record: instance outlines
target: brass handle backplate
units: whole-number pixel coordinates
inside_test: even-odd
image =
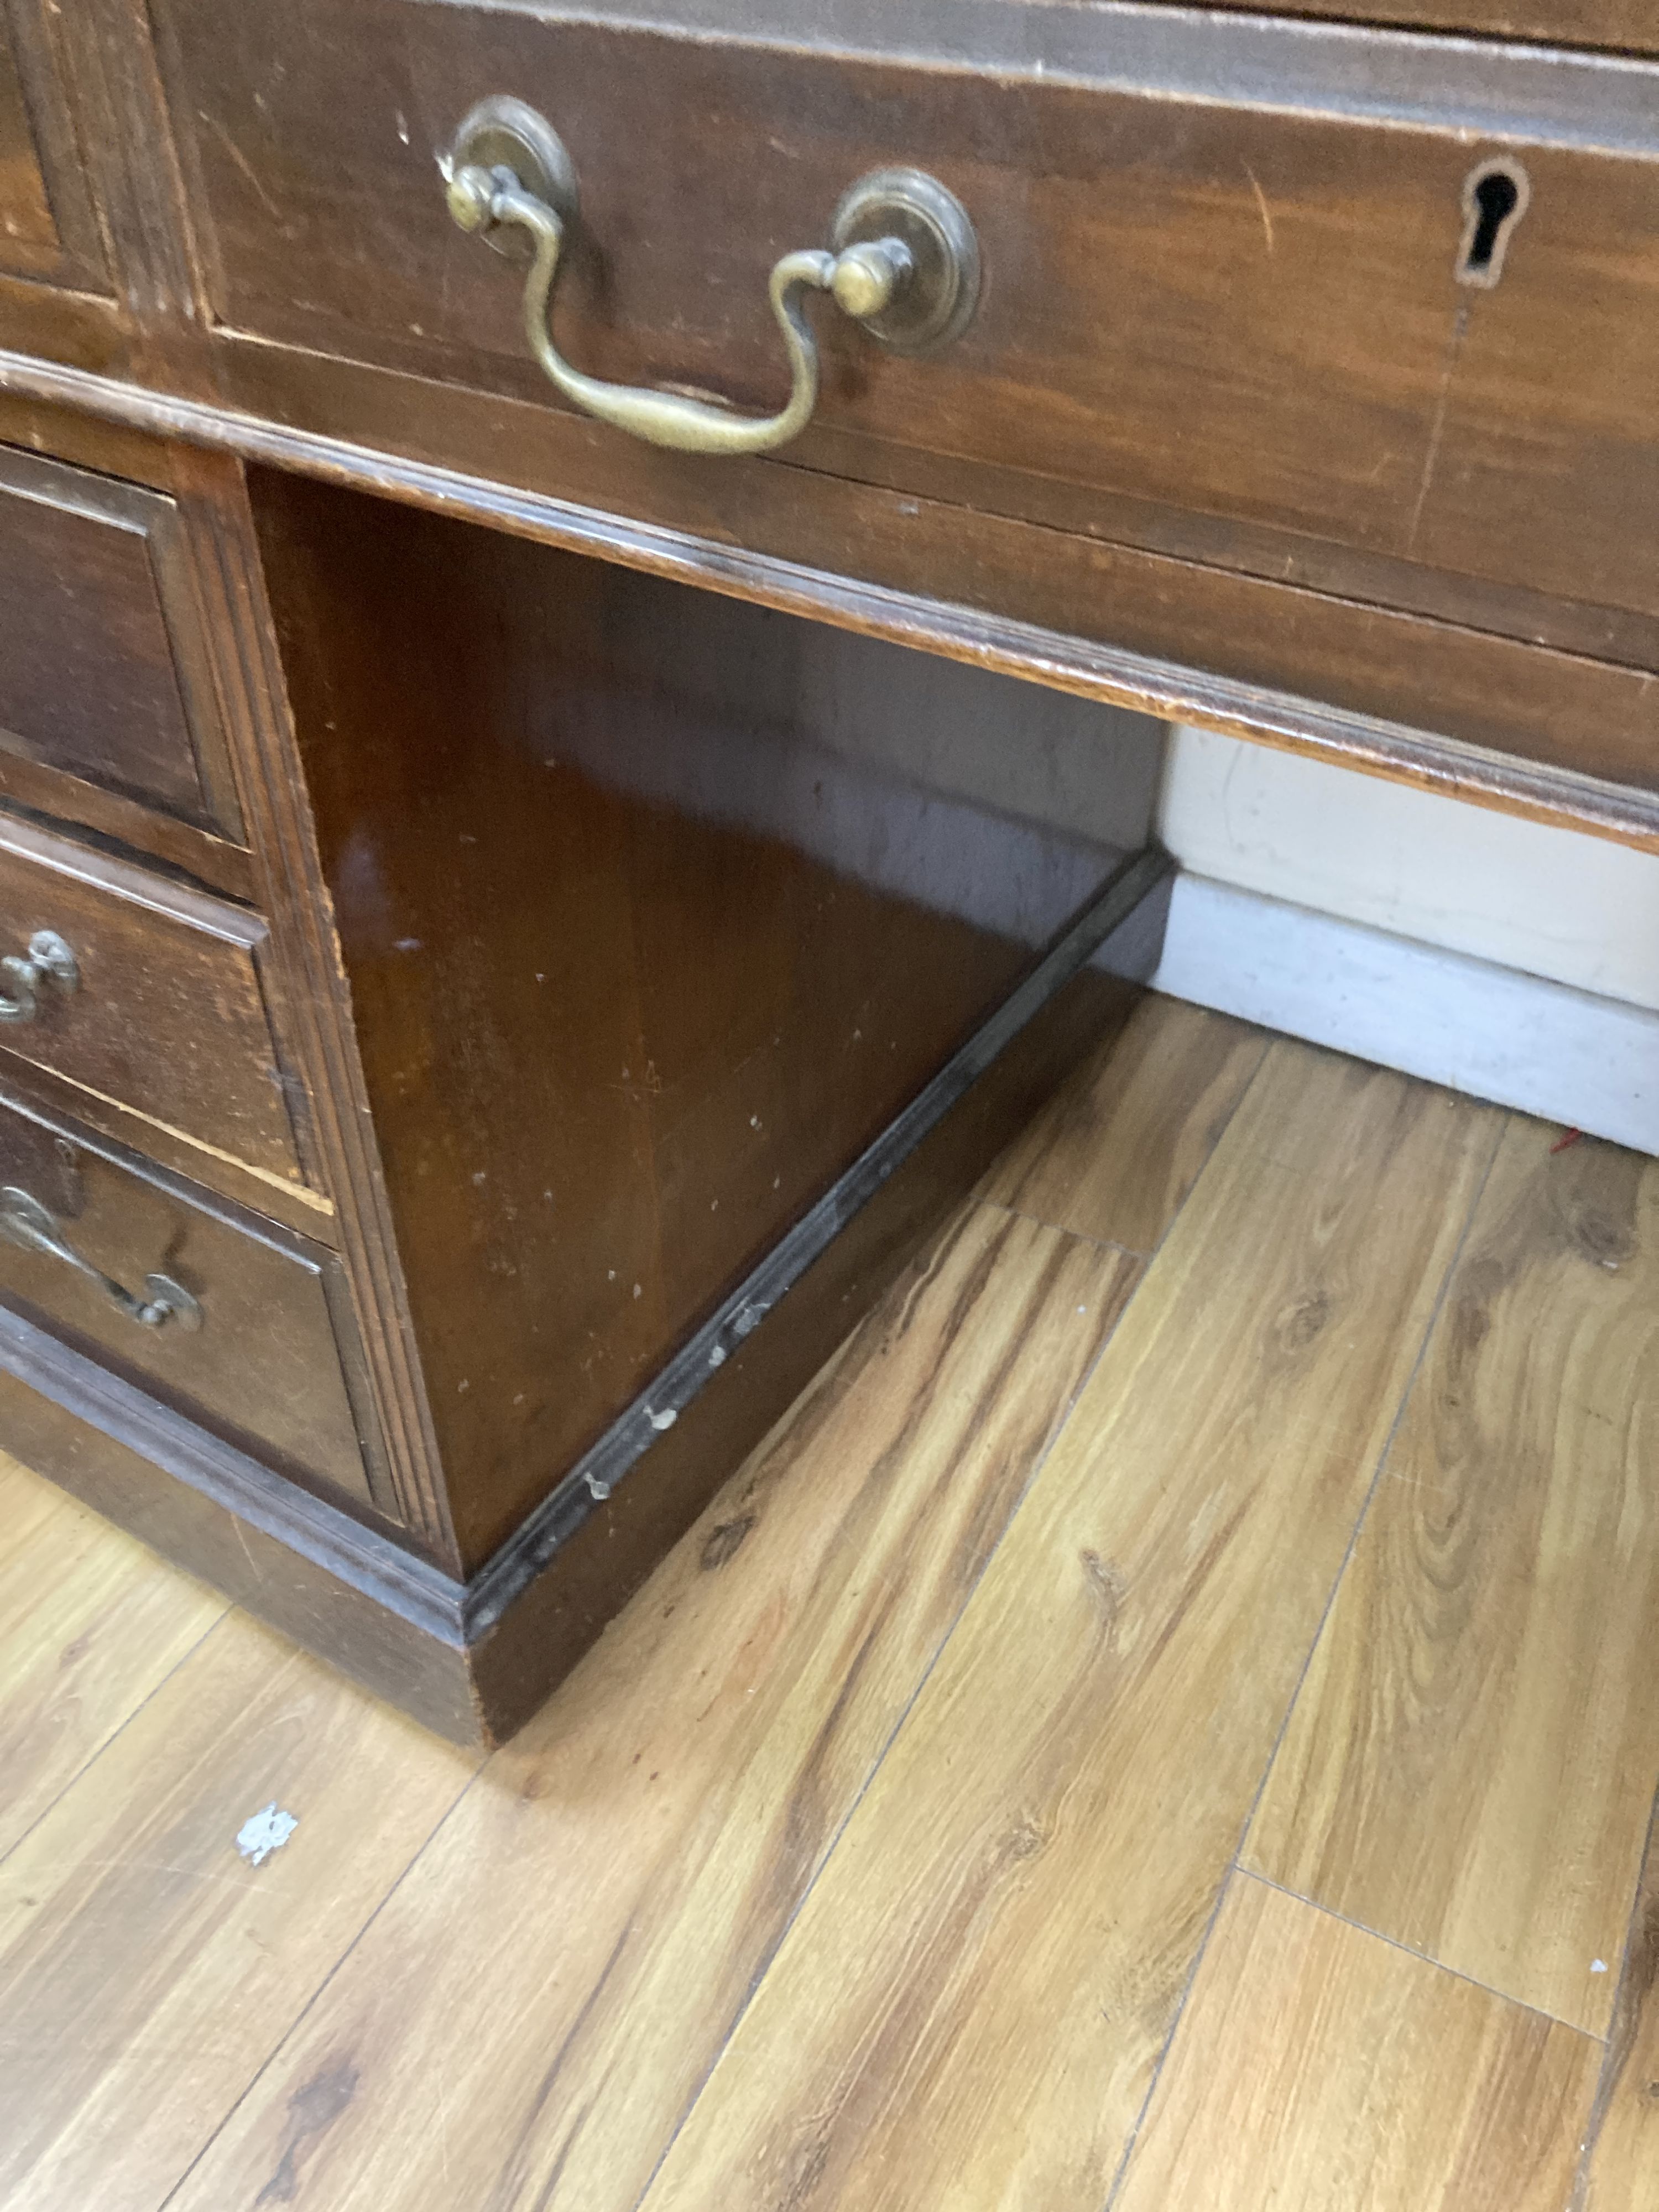
[[[0,1024],[29,1023],[38,1017],[42,993],[52,987],[69,996],[79,988],[80,974],[75,957],[66,941],[52,931],[36,931],[28,942],[27,957],[12,955],[0,960]]]
[[[758,418],[669,392],[605,382],[576,370],[558,353],[550,331],[552,296],[565,238],[580,217],[575,171],[563,143],[545,120],[522,102],[497,94],[472,108],[441,164],[453,219],[508,255],[531,248],[523,305],[526,337],[553,386],[582,410],[653,444],[696,453],[738,454],[775,449],[799,434],[815,410],[820,379],[817,343],[805,314],[803,295],[823,290],[882,343],[899,352],[933,351],[959,336],[973,315],[979,293],[979,254],[974,229],[960,203],[938,181],[916,169],[886,169],[866,176],[845,194],[831,221],[830,249],[787,253],[770,271],[769,300],[791,369],[791,395],[780,412]]]
[[[92,1282],[113,1307],[141,1327],[157,1329],[171,1320],[181,1328],[191,1332],[202,1327],[203,1313],[198,1300],[173,1279],[159,1273],[147,1275],[144,1283],[146,1296],[141,1299],[94,1265],[68,1243],[52,1213],[29,1193],[15,1187],[0,1188],[0,1236],[18,1247],[61,1261]]]

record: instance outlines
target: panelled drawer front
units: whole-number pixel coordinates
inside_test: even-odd
[[[228,836],[240,836],[240,817],[198,635],[200,620],[193,604],[174,502],[167,496],[48,459],[0,447],[0,750]]]
[[[1659,444],[1651,334],[1659,325],[1659,70],[1581,55],[1559,65],[1523,49],[1140,7],[983,6],[974,13],[1013,52],[1010,15],[1031,24],[1022,61],[933,68],[726,37],[682,38],[499,7],[310,0],[251,13],[227,39],[214,0],[161,0],[175,112],[191,143],[216,249],[216,307],[226,325],[266,338],[552,399],[525,353],[517,270],[447,219],[434,161],[473,100],[509,92],[544,112],[574,156],[583,213],[554,319],[565,356],[597,376],[716,392],[752,409],[778,405],[786,381],[764,285],[777,255],[823,242],[840,194],[872,167],[913,163],[951,188],[977,226],[986,276],[977,318],[954,346],[923,360],[891,356],[826,304],[811,307],[826,363],[816,427],[787,452],[801,461],[1043,520],[1042,487],[1060,480],[1100,494],[1102,534],[1136,538],[1138,512],[1200,511],[1220,534],[1241,523],[1659,613]],[[1493,289],[1460,280],[1475,171],[1507,149],[1531,187]],[[711,24],[787,13],[708,0]],[[1065,68],[1036,70],[1044,40],[1064,41]],[[925,43],[935,12],[918,9],[910,33]]]
[[[284,1081],[269,1021],[260,967],[267,937],[263,921],[241,909],[25,824],[0,816],[0,957],[27,960],[30,940],[47,931],[67,945],[76,970],[71,988],[47,973],[33,991],[0,974],[0,1011],[21,1017],[0,1020],[0,1053],[36,1064],[108,1100],[286,1182],[302,1177]]]
[[[0,272],[83,289],[103,285],[95,226],[81,171],[53,49],[52,0],[13,0],[0,8]]]
[[[63,245],[49,201],[45,176],[32,132],[14,42],[3,23],[0,23],[0,264],[25,274],[48,274],[57,267]]]
[[[372,1503],[367,1465],[332,1315],[347,1311],[337,1260],[320,1249],[222,1206],[199,1192],[0,1097],[0,1297],[283,1474]],[[9,1214],[25,1214],[43,1208],[57,1238],[142,1302],[148,1278],[171,1278],[198,1303],[201,1325],[191,1330],[175,1316],[145,1327],[67,1259],[21,1246],[6,1230]]]

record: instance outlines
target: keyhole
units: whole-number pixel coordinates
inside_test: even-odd
[[[1466,266],[1470,272],[1490,270],[1505,220],[1513,213],[1519,198],[1519,190],[1510,175],[1495,171],[1482,178],[1474,191],[1479,211],[1474,236],[1469,247]]]
[[[1462,197],[1467,222],[1456,274],[1461,283],[1489,289],[1498,282],[1509,241],[1529,201],[1529,182],[1521,165],[1510,160],[1495,160],[1480,164],[1466,180]]]

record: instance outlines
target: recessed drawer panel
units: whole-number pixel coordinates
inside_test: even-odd
[[[334,1255],[223,1205],[172,1177],[0,1098],[0,1297],[283,1474],[372,1502],[359,1426],[342,1361],[341,1341],[354,1342],[348,1322],[337,1336],[333,1310],[347,1310]]]
[[[85,289],[103,286],[96,233],[64,101],[52,38],[53,0],[0,0],[0,272]]]
[[[45,178],[30,127],[20,71],[9,33],[0,23],[0,240],[6,264],[25,273],[44,273],[55,267],[61,252],[61,241],[48,200]]]
[[[208,678],[200,665],[198,627],[173,501],[166,495],[33,455],[0,448],[0,750],[232,837],[240,836],[240,820]]]
[[[1000,513],[1052,520],[1056,483],[1091,490],[1100,506],[1066,525],[1146,544],[1172,508],[1209,518],[1219,559],[1240,524],[1588,599],[1659,613],[1659,398],[1650,336],[1659,326],[1659,70],[1644,64],[1147,5],[976,4],[859,17],[891,57],[840,53],[785,39],[787,9],[769,0],[674,7],[690,37],[577,19],[574,9],[313,0],[252,12],[228,40],[214,0],[161,0],[175,100],[210,214],[217,313],[234,330],[562,404],[526,355],[522,268],[449,220],[435,164],[472,102],[507,94],[542,113],[568,149],[580,198],[554,298],[553,331],[565,359],[592,376],[777,408],[788,387],[767,273],[787,251],[826,246],[840,197],[872,170],[913,166],[949,188],[976,228],[984,276],[976,314],[956,341],[919,358],[891,353],[823,300],[807,305],[825,368],[813,422],[782,457]],[[659,464],[679,484],[688,464],[676,453]],[[504,439],[499,473],[523,465]]]
[[[268,1016],[262,971],[267,931],[258,917],[158,875],[0,816],[0,1054],[36,1064],[94,1094],[286,1182],[301,1179],[288,1096]]]

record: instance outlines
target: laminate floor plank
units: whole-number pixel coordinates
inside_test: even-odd
[[[1147,1255],[1157,1248],[1262,1061],[1270,1041],[1265,1033],[1241,1021],[1172,1000],[1150,996],[1138,1006],[1126,1027],[1076,1073],[994,1164],[981,1188],[986,1199],[1054,1225]]]
[[[646,2212],[867,2212],[867,2208],[1098,2212],[1108,2195],[1504,1119],[1494,1110],[1293,1044],[1276,1043],[1112,1340],[951,1638],[678,2136],[645,2201]]]
[[[1640,1626],[1653,1616],[1656,1166],[1406,1081],[1158,1000],[1001,1162],[950,1235],[849,1344],[529,1729],[483,1770],[276,1639],[32,1474],[0,1457],[0,2199],[8,2212],[1655,2212],[1659,2187],[1659,1843],[1624,1938],[1659,1751]],[[274,1803],[299,1824],[257,1869],[236,1848],[248,1816]],[[1395,1415],[1400,1422],[1322,1633],[1319,1625]],[[1296,1704],[1253,1826],[1248,1814],[1292,1697]]]
[[[479,1760],[441,1742],[239,1613],[230,1614],[156,1691],[0,1867],[0,2202],[13,2212],[155,2212],[473,1774]],[[289,2115],[290,2167],[321,2112],[351,2094],[349,2070],[335,2069]],[[270,1806],[298,1823],[261,1863],[246,1824]]]
[[[1112,2212],[1564,2212],[1601,2052],[1596,2040],[1486,1990],[1246,1875],[1231,1885]]]
[[[179,1572],[31,1471],[0,1460],[0,1859],[228,1608],[227,1600]]]
[[[532,1724],[483,1772],[176,2195],[168,2212],[226,2212],[278,2202],[331,2212],[632,2210],[657,2159],[914,1696],[1139,1275],[1129,1256],[978,1205],[868,1321]]]
[[[1397,1439],[1253,1826],[1244,1860],[1277,1882],[1517,2000],[1599,2035],[1606,2033],[1659,1765],[1659,1164],[1590,1140],[1553,1153],[1556,1130],[1518,1116],[1509,1127]]]
[[[1573,2212],[1650,2212],[1659,2199],[1659,1812],[1656,1807],[1644,1873],[1627,1936],[1620,1986],[1584,2159],[1580,2193],[1573,2200]]]

